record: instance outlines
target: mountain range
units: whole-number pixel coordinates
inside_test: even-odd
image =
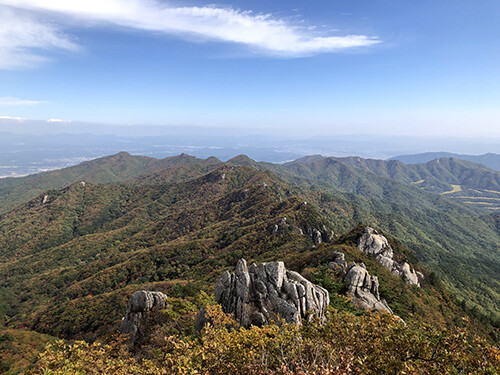
[[[200,290],[209,291],[224,269],[232,268],[239,258],[263,261],[282,259],[295,270],[321,280],[321,264],[327,264],[332,252],[340,249],[353,259],[363,262],[376,271],[381,281],[381,294],[402,319],[418,319],[443,326],[454,326],[465,315],[473,316],[478,331],[497,341],[500,305],[500,215],[493,209],[487,210],[447,191],[455,185],[462,186],[462,194],[470,190],[499,192],[498,172],[481,165],[453,158],[438,159],[421,165],[406,165],[398,161],[312,156],[281,165],[254,161],[242,154],[224,163],[215,158],[199,159],[185,154],[159,159],[121,153],[60,170],[0,181],[0,314],[4,317],[6,329],[22,329],[57,337],[93,339],[114,331],[123,313],[117,306],[125,306],[128,295],[139,288],[162,290],[170,296],[186,297]],[[420,291],[405,285],[357,250],[354,234],[360,223],[377,228],[390,237],[395,249],[425,274],[428,281]],[[324,243],[318,244],[310,234],[320,231]],[[335,300],[338,308],[344,308],[340,300]]]
[[[423,153],[408,155],[401,155],[389,158],[388,160],[398,160],[406,164],[413,164],[426,163],[435,159],[442,158],[453,158],[465,160],[484,165],[490,168],[495,170],[500,171],[500,154],[492,153],[488,153],[481,155],[475,155],[461,154],[446,152],[427,152]]]

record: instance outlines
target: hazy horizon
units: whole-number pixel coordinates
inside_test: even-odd
[[[500,139],[492,137],[469,137],[393,136],[382,134],[364,134],[313,135],[303,136],[275,133],[266,135],[255,128],[246,132],[240,129],[220,129],[193,127],[168,127],[112,126],[77,124],[70,128],[60,124],[47,124],[37,121],[15,121],[9,126],[5,126],[5,120],[0,120],[0,177],[16,177],[71,166],[84,161],[124,151],[132,154],[161,158],[177,155],[183,153],[202,158],[213,156],[225,161],[237,155],[244,154],[257,161],[281,163],[297,159],[308,155],[317,155],[341,157],[354,156],[377,159],[388,159],[397,156],[430,152],[446,152],[468,155],[480,155],[488,153],[497,153],[500,148]],[[39,125],[50,125],[49,130]]]

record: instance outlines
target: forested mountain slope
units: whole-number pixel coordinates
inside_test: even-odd
[[[0,179],[0,213],[10,209],[21,203],[31,199],[47,189],[61,189],[77,181],[83,181],[97,183],[119,183],[138,176],[164,170],[170,168],[178,168],[182,166],[192,166],[207,167],[221,162],[215,158],[200,159],[184,154],[163,159],[158,159],[141,156],[133,156],[126,152],[122,152],[117,154],[85,162],[72,167],[16,178],[6,178]]]
[[[240,257],[272,257],[278,254],[300,251],[310,246],[310,238],[300,234],[297,228],[320,227],[329,224],[314,213],[314,209],[286,190],[283,183],[266,173],[243,167],[223,167],[211,173],[184,183],[142,186],[117,184],[102,185],[76,183],[65,189],[49,191],[45,194],[48,198],[44,204],[39,197],[17,208],[1,218],[0,227],[2,309],[19,324],[50,333],[72,336],[80,333],[95,334],[116,322],[122,312],[115,308],[114,303],[130,291],[128,285],[159,282],[165,284],[179,280],[211,280],[218,275],[217,270],[232,264]],[[270,228],[286,216],[287,236],[272,236]]]
[[[359,171],[370,172],[377,176],[390,179],[420,188],[427,191],[442,194],[473,206],[495,210],[500,208],[500,172],[489,168],[482,165],[459,159],[451,158],[441,158],[430,161],[424,164],[416,164],[408,165],[396,160],[389,161],[370,159],[364,159],[357,157],[338,158],[328,157],[306,157],[284,165],[286,169],[302,175],[314,173],[316,178],[325,178],[324,174],[331,174],[327,177],[332,180],[332,170],[348,169],[348,167],[352,167]],[[335,181],[339,185],[345,186],[345,181]],[[350,174],[356,174],[351,169]],[[323,170],[323,176],[319,171]]]
[[[241,155],[224,164],[213,158],[202,160],[183,155],[158,161],[118,154],[98,161],[94,168],[87,165],[77,173],[58,172],[68,181],[72,175],[77,181],[62,189],[46,190],[36,197],[0,215],[0,312],[8,329],[23,328],[62,337],[93,339],[114,330],[123,315],[127,297],[137,289],[154,289],[184,299],[203,290],[210,295],[214,283],[223,270],[232,268],[239,258],[258,261],[284,260],[287,266],[330,288],[332,295],[342,294],[342,282],[330,279],[325,269],[334,251],[343,251],[350,260],[364,263],[379,277],[381,293],[397,314],[406,319],[432,323],[442,327],[461,326],[461,317],[473,315],[476,330],[495,338],[498,322],[500,280],[499,271],[500,218],[446,198],[335,160],[310,158],[311,165],[304,162],[282,166],[255,162]],[[373,226],[392,236],[393,247],[402,253],[426,275],[422,290],[405,284],[356,248],[355,231],[343,236],[360,222]],[[104,170],[111,170],[120,182],[91,183]],[[338,308],[353,311],[346,300],[336,296],[331,303]],[[325,242],[315,246],[311,229],[319,229]],[[447,282],[445,287],[431,271],[437,272]]]
[[[390,178],[378,176],[367,169],[373,169],[379,173],[402,179],[395,171],[402,170],[407,177],[406,167],[398,162],[392,162],[399,168],[390,168],[383,162],[353,158],[339,159],[314,156],[283,165],[256,162],[243,155],[229,160],[227,165],[246,165],[254,169],[271,171],[296,188],[296,193],[315,203],[337,234],[346,231],[361,222],[380,228],[402,240],[405,245],[413,250],[421,260],[445,279],[450,287],[466,301],[480,310],[494,314],[499,311],[500,269],[498,215],[488,214],[447,198],[449,196],[427,192],[411,184],[406,184]],[[132,156],[124,152],[56,172],[61,178],[60,184],[73,178],[77,181],[93,181],[104,175],[108,177],[103,182],[110,182],[110,174],[120,181],[127,181],[127,189],[136,189],[129,193],[136,200],[143,195],[142,189],[156,189],[156,185],[163,185],[176,181],[185,181],[201,176],[210,171],[226,165],[214,158],[203,160],[184,155],[161,160]],[[102,212],[93,214],[99,226],[99,218],[113,218],[119,211],[118,203]],[[28,176],[40,184],[39,189],[51,178],[48,174]],[[20,178],[12,189],[26,191],[27,180]],[[34,201],[43,202],[45,193]],[[6,214],[3,218],[9,218],[13,214]],[[8,245],[4,252],[12,251]],[[60,225],[56,231],[62,230]]]

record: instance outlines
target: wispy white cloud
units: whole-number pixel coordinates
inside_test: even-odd
[[[333,52],[349,48],[370,46],[380,42],[377,38],[364,35],[323,35],[315,30],[313,26],[304,27],[297,20],[278,18],[268,14],[259,14],[249,11],[242,11],[227,7],[173,7],[157,0],[43,0],[0,0],[2,4],[29,12],[33,15],[61,15],[60,20],[71,18],[71,23],[81,21],[87,26],[112,25],[191,38],[241,44],[262,53],[290,56],[300,56],[325,52]],[[19,24],[11,34],[22,41],[15,47],[8,46],[9,50],[21,49],[25,53],[27,58],[36,59],[41,57],[25,50],[30,47],[47,49],[51,48],[68,49],[76,48],[75,44],[52,25],[43,24],[26,18],[21,21],[28,25],[27,32],[22,31],[26,28]],[[40,30],[43,38],[35,38]],[[3,25],[0,29],[8,29]]]
[[[59,119],[55,118],[51,118],[51,119],[46,120],[46,122],[51,123],[70,123],[73,121],[69,120]]]
[[[0,69],[13,69],[23,67],[33,67],[50,59],[40,51],[57,49],[75,51],[79,47],[67,37],[60,32],[56,26],[41,22],[26,12],[20,12],[8,7],[0,6]]]
[[[32,100],[22,99],[14,97],[0,97],[0,106],[23,106],[36,105],[46,103],[45,101]]]
[[[4,116],[0,116],[0,120],[4,120],[19,121],[24,121],[28,119],[20,117]]]

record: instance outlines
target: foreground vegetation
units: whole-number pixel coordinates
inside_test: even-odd
[[[328,315],[328,323],[321,324],[313,319],[299,327],[287,324],[278,324],[261,327],[242,328],[217,306],[207,308],[212,323],[204,328],[200,335],[172,334],[168,327],[155,331],[153,343],[138,351],[134,357],[122,339],[115,339],[107,343],[88,343],[80,341],[69,344],[60,341],[47,347],[30,374],[89,374],[93,373],[126,374],[340,374],[497,374],[500,369],[500,351],[483,340],[472,335],[465,328],[454,331],[441,331],[426,325],[406,325],[402,321],[387,314],[372,314],[357,316],[332,310]]]

